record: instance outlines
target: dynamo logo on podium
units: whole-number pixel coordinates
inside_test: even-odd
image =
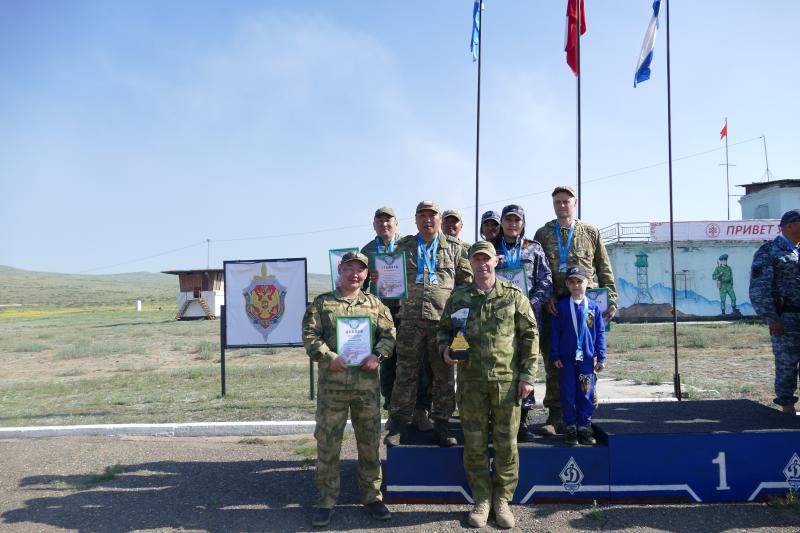
[[[571,494],[573,494],[580,489],[584,474],[573,457],[572,456],[561,471],[559,476],[562,481],[562,486]]]
[[[800,458],[797,453],[794,453],[792,457],[783,470],[783,473],[791,490],[797,492],[800,487]]]

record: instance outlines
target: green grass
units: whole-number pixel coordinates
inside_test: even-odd
[[[24,352],[28,352],[32,353],[39,352],[46,350],[50,347],[46,344],[29,341],[22,341],[24,342],[19,342],[12,346],[11,351],[17,353]]]

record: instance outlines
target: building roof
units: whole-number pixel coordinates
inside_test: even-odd
[[[745,188],[745,194],[750,194],[769,188],[777,188],[800,187],[800,179],[783,179],[779,180],[762,182],[757,182],[746,184],[736,185]]]
[[[175,275],[197,273],[220,273],[225,271],[222,269],[215,269],[207,268],[205,269],[195,269],[175,270],[161,271],[162,273]]]

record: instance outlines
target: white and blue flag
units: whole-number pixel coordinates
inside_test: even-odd
[[[638,84],[650,78],[651,70],[650,68],[653,57],[653,50],[655,45],[658,26],[658,18],[661,0],[654,0],[652,5],[653,9],[653,13],[646,32],[637,65],[634,82],[634,88]]]
[[[479,52],[480,33],[481,3],[482,0],[475,0],[473,10],[473,20],[471,40],[470,49],[473,57],[473,61],[477,61]]]

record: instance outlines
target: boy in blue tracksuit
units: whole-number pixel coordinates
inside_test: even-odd
[[[581,266],[569,266],[567,270],[566,284],[571,296],[560,299],[556,304],[557,314],[552,318],[550,358],[559,370],[560,400],[565,428],[566,443],[570,445],[597,443],[591,429],[591,418],[594,411],[593,393],[595,374],[603,369],[606,356],[605,329],[601,311],[597,303],[586,298],[586,291],[589,282],[587,270]]]

